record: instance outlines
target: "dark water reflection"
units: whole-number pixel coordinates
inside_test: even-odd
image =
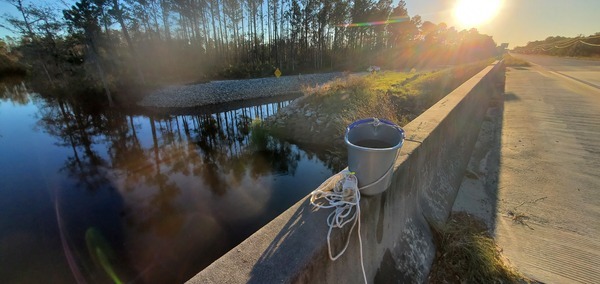
[[[179,283],[189,278],[316,187],[336,170],[330,165],[331,157],[302,150],[294,145],[252,133],[250,125],[255,117],[265,119],[290,102],[283,101],[250,106],[208,114],[201,111],[193,115],[135,115],[113,110],[99,110],[91,106],[29,95],[25,85],[16,85],[0,90],[0,257],[0,283],[53,283],[92,282]]]

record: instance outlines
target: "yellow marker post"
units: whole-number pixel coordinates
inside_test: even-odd
[[[274,75],[278,78],[282,75],[282,73],[279,68],[276,68],[275,73],[274,71]]]

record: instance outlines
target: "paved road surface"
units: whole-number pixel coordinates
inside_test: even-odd
[[[521,271],[537,280],[548,283],[600,283],[600,61],[591,61],[545,57],[515,55],[536,64],[529,68],[510,69],[507,73],[506,90],[500,149],[496,225],[497,239],[505,254]]]
[[[600,88],[600,60],[593,60],[575,59],[547,56],[524,55],[520,54],[512,54],[513,56],[521,58],[537,65],[543,66],[544,68],[561,74],[584,83]]]

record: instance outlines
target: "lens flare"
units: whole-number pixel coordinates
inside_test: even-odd
[[[408,21],[410,18],[407,16],[399,16],[397,17],[392,17],[387,20],[383,21],[364,22],[352,23],[342,24],[336,26],[347,27],[361,27],[370,26],[383,25],[397,23]]]
[[[472,28],[487,22],[494,18],[498,13],[502,5],[502,0],[458,0],[454,9],[454,16],[455,18],[463,28]]]

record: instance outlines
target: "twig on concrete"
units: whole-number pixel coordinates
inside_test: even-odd
[[[523,202],[517,206],[512,209],[516,211],[516,209],[525,204],[534,204],[538,202],[539,201],[543,200],[547,198],[547,196],[543,197],[536,199],[532,201],[525,201]]]
[[[529,220],[530,218],[524,214],[514,212],[509,210],[507,213],[507,216],[502,216],[505,217],[509,218],[515,223],[517,223],[528,227],[529,229],[534,230],[531,226],[526,223],[525,220]]]
[[[529,229],[534,230],[534,229],[524,221],[529,219],[529,217],[523,214],[519,213],[517,213],[509,212],[509,215],[513,221],[514,222],[523,225],[527,226]]]
[[[532,201],[525,201],[521,203],[515,207],[511,210],[508,210],[507,214],[510,219],[514,222],[528,227],[529,229],[534,230],[531,226],[526,223],[525,221],[530,219],[527,215],[520,213],[517,212],[517,209],[522,206],[526,204],[534,204],[538,202],[547,198],[547,196],[539,198],[538,198]]]

